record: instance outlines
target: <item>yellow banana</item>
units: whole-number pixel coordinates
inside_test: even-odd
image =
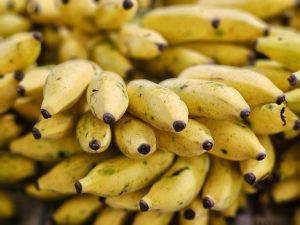
[[[125,225],[130,215],[129,212],[128,212],[124,210],[114,209],[109,207],[105,207],[105,208],[101,210],[99,214],[97,216],[93,224],[94,225],[106,225],[110,224],[119,225]]]
[[[280,203],[294,201],[299,199],[300,197],[300,179],[298,178],[289,178],[284,180],[277,182],[279,183],[275,183],[272,187],[271,195],[273,199],[276,203]]]
[[[7,14],[0,15],[0,36],[5,37],[18,33],[29,31],[31,27],[31,24],[29,20],[22,16],[18,14],[12,13],[5,13]]]
[[[215,119],[241,119],[246,120],[250,113],[250,108],[239,92],[235,89],[225,84],[219,82],[191,79],[183,79],[174,78],[162,81],[160,84],[165,87],[173,91],[184,101],[187,106],[189,111],[189,115],[194,116],[201,117],[205,117]]]
[[[288,140],[293,139],[299,136],[300,134],[300,130],[288,130],[290,131],[285,131],[281,133],[279,133],[280,137],[281,137],[285,140]]]
[[[188,111],[187,107],[183,101],[173,92],[167,88],[153,82],[143,79],[139,79],[129,82],[127,85],[127,89],[129,100],[128,112],[150,124],[154,127],[161,130],[168,131],[173,131],[179,132],[183,130],[186,126],[188,121]]]
[[[0,116],[0,149],[4,148],[8,146],[10,142],[19,136],[23,130],[23,126],[19,124],[18,124],[16,116],[13,114],[5,114]]]
[[[32,98],[33,97],[19,97],[21,98],[17,98],[12,108],[19,114],[28,121],[35,122],[39,119],[40,115],[41,100]]]
[[[82,151],[74,135],[69,135],[60,139],[47,140],[43,139],[39,140],[34,139],[31,133],[27,133],[27,134],[15,140],[10,143],[10,148],[11,152],[23,155],[27,157],[38,161],[47,162],[56,162],[68,156]]]
[[[57,46],[59,46],[62,40],[70,35],[70,31],[65,27],[61,25],[59,25],[55,24],[57,25],[48,26],[44,26],[42,31],[43,35],[43,44],[47,47],[52,49],[53,52],[55,50],[52,48],[57,48]]]
[[[135,159],[139,159],[147,157],[156,151],[156,138],[154,130],[151,126],[140,120],[127,114],[126,114],[114,125],[113,130],[115,141],[121,152],[127,157]]]
[[[200,65],[198,66],[191,67],[183,71],[179,76],[181,78],[189,78],[222,82],[227,84],[238,90],[243,97],[250,106],[256,106],[264,103],[275,102],[280,105],[285,100],[283,92],[272,83],[269,79],[262,75],[256,72],[250,70],[228,66],[220,65]]]
[[[172,219],[172,218],[174,214],[173,212],[164,212],[154,211],[151,211],[147,212],[141,212],[137,213],[133,221],[132,225],[168,225]]]
[[[125,83],[123,79],[115,73],[107,71],[102,71],[99,75],[95,76],[95,77],[88,86],[86,95],[87,97],[87,101],[90,107],[91,111],[94,115],[105,123],[110,124],[120,119],[125,112],[128,106],[129,101]]]
[[[289,91],[285,93],[286,97],[287,106],[295,113],[299,114],[300,112],[300,88],[296,88],[294,89]]]
[[[208,155],[204,154],[204,155],[187,158],[179,157],[177,159],[170,169],[156,182],[152,185],[149,191],[140,201],[140,207],[141,211],[154,210],[159,210],[163,212],[177,211],[185,207],[190,204],[193,200],[199,193],[202,187],[209,169],[209,159]]]
[[[206,181],[202,191],[203,205],[204,208],[220,211],[225,209],[231,206],[238,197],[240,193],[242,185],[242,177],[237,166],[235,162],[233,162],[217,157],[211,157],[211,165],[209,173]]]
[[[296,29],[289,27],[277,25],[271,25],[270,28],[270,34],[269,34],[270,36],[291,35],[299,35],[300,33],[296,30],[298,29]]]
[[[31,184],[26,185],[24,189],[25,189],[26,195],[27,195],[33,198],[44,201],[55,201],[60,200],[66,197],[67,195],[62,194],[52,191],[38,190],[35,184],[33,183],[29,183]]]
[[[2,14],[8,12],[16,12],[20,13],[25,11],[26,7],[27,0],[4,0],[0,1],[0,14]]]
[[[258,37],[268,33],[268,25],[251,14],[236,9],[226,8],[215,8],[203,7],[199,5],[176,5],[174,6],[163,7],[152,10],[145,15],[142,22],[145,27],[155,30],[160,33],[171,43],[180,43],[190,41],[203,40],[201,41],[242,42],[254,41]]]
[[[190,157],[202,154],[212,149],[214,142],[211,136],[210,132],[207,127],[193,119],[189,119],[186,129],[181,132],[177,133],[173,133],[159,130],[155,130],[156,137],[157,141],[157,147],[162,150],[172,152],[180,156],[186,157]]]
[[[0,190],[0,220],[7,219],[8,219],[14,216],[15,212],[15,204],[9,193],[8,193],[4,191]]]
[[[174,155],[171,153],[161,151],[157,151],[146,159],[138,160],[130,159],[124,156],[116,157],[101,163],[91,170],[88,175],[76,182],[75,185],[77,192],[90,193],[105,197],[120,195],[129,192],[133,192],[146,187],[151,184],[173,163]]]
[[[60,43],[58,51],[58,57],[60,62],[62,62],[74,59],[87,59],[88,57],[88,52],[84,45],[84,43],[82,43],[75,37],[71,35],[62,40]]]
[[[58,8],[56,3],[60,1],[52,0],[29,0],[27,4],[27,11],[29,15],[31,20],[37,22],[35,23],[49,24],[58,23],[62,21],[63,14],[60,14],[59,7]]]
[[[237,215],[239,208],[243,207],[245,203],[246,204],[247,204],[246,200],[247,201],[245,193],[243,193],[242,190],[238,198],[233,202],[231,206],[230,206],[226,209],[220,212],[224,217],[229,218],[235,218]]]
[[[214,145],[212,149],[207,153],[223,158],[230,160],[239,161],[251,159],[262,160],[266,157],[266,153],[264,148],[259,141],[254,133],[244,124],[240,122],[226,121],[225,120],[197,119],[201,123],[208,127],[214,140]]]
[[[258,191],[258,190],[255,186],[251,185],[244,180],[243,179],[242,186],[242,192],[246,193],[247,195],[251,195],[257,193]]]
[[[210,223],[208,224],[213,225],[226,225],[228,224],[226,220],[225,221],[225,217],[218,212],[210,211]]]

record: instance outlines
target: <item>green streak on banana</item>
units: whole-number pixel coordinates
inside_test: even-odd
[[[153,210],[159,210],[163,212],[177,211],[185,207],[191,203],[194,198],[198,195],[204,183],[209,167],[209,158],[207,154],[188,158],[178,157],[177,159],[170,169],[156,182],[152,185],[148,193],[141,199],[140,203],[140,207],[142,211]]]
[[[18,98],[17,98],[13,106],[12,105],[13,110],[14,110],[24,118],[29,121],[34,122],[35,122],[39,119],[40,115],[41,100],[32,98],[33,97],[20,97]]]
[[[153,82],[143,79],[140,79],[129,82],[127,85],[127,89],[129,100],[128,112],[137,117],[143,120],[151,125],[156,128],[161,130],[175,132],[179,132],[183,130],[186,126],[188,121],[188,111],[187,107],[183,101],[172,91],[167,88]]]
[[[210,211],[210,225],[226,225],[228,224],[226,220],[225,221],[225,217],[218,212]]]
[[[90,170],[96,165],[101,162],[107,160],[117,154],[111,149],[103,153],[95,155],[84,153],[77,154],[69,157],[55,165],[53,168],[41,177],[37,181],[39,189],[42,191],[53,191],[57,193],[66,194],[75,194],[76,192],[74,185],[75,182],[80,179],[87,175]]]
[[[61,225],[71,224],[72,225],[79,225],[84,223],[88,221],[92,216],[95,213],[100,209],[102,205],[101,204],[98,200],[97,196],[90,195],[86,194],[82,194],[71,198],[67,200],[57,209],[56,210],[52,216],[52,218],[56,224]]]
[[[48,139],[44,140],[45,139],[38,140],[34,139],[31,133],[27,133],[27,134],[15,140],[10,143],[10,148],[11,152],[23,155],[27,157],[38,161],[47,162],[56,162],[68,156],[82,151],[74,135],[69,135],[60,139],[56,139],[52,140]]]
[[[105,200],[105,204],[106,204],[110,207],[116,209],[122,209],[130,211],[138,211],[140,210],[139,203],[140,199],[145,195],[146,195],[149,190],[148,188],[145,188],[134,192],[126,193],[121,195],[108,197]]]
[[[239,169],[235,162],[233,162],[217,157],[211,157],[211,164],[209,173],[206,181],[202,191],[203,207],[209,209],[220,211],[225,209],[231,206],[238,197],[241,191],[242,183],[242,177],[239,171]]]
[[[92,81],[93,77],[99,74],[101,70],[98,66],[90,61],[77,59],[79,60],[70,60],[66,62],[60,64],[54,67],[51,71],[47,78],[44,88],[44,97],[41,108],[41,112],[44,118],[47,119],[56,114],[73,106],[87,88],[88,84]]]
[[[15,206],[13,200],[9,194],[10,193],[8,193],[4,191],[0,190],[0,209],[1,207],[0,214],[0,219],[7,219],[12,218],[15,213]]]
[[[109,146],[111,142],[111,130],[110,126],[94,116],[91,112],[86,112],[80,119],[77,124],[76,129],[76,136],[78,140],[82,150],[83,150],[90,153],[99,153],[105,151]]]
[[[0,57],[0,74],[8,73],[11,72],[22,69],[34,63],[39,55],[41,50],[41,46],[42,34],[39,32],[22,32],[13,35],[5,39],[0,42],[0,50],[1,48]]]
[[[172,44],[199,40],[205,41],[238,42],[246,42],[253,41],[267,32],[268,28],[267,24],[250,14],[236,9],[224,8],[215,8],[203,7],[199,5],[177,5],[175,6],[163,7],[152,10],[145,15],[143,19],[143,25],[147,28],[153,29],[160,33]]]
[[[286,97],[287,106],[295,113],[299,114],[300,112],[300,88],[296,88],[294,89],[289,91],[285,93]]]
[[[300,197],[300,188],[299,190],[300,184],[300,179],[298,178],[289,178],[284,180],[277,182],[279,183],[275,183],[272,187],[271,195],[273,199],[276,203],[281,203],[294,201],[299,199]]]
[[[156,136],[153,128],[148,124],[138,119],[127,114],[126,114],[114,125],[113,130],[115,141],[121,152],[127,157],[135,159],[139,159],[147,157],[156,151]]]
[[[37,189],[35,184],[33,183],[29,183],[31,184],[26,185],[24,189],[25,189],[26,195],[27,195],[33,198],[44,201],[55,201],[63,199],[68,195],[61,194],[53,191],[39,190]]]
[[[13,114],[5,114],[0,116],[0,149],[6,148],[9,144],[9,143],[20,135],[23,130],[23,126],[17,123],[16,120],[16,116]]]
[[[168,225],[172,219],[172,218],[174,214],[173,212],[164,212],[154,211],[151,211],[147,212],[141,212],[137,213],[133,221],[132,225]]]
[[[102,209],[98,215],[93,223],[93,225],[106,225],[110,224],[119,225],[125,225],[128,218],[130,214],[127,211],[123,210],[114,209],[109,207],[104,207],[106,208]]]
[[[284,93],[272,83],[269,79],[262,75],[256,72],[250,70],[228,66],[220,65],[200,65],[198,66],[191,67],[183,71],[179,76],[179,78],[190,78],[204,80],[208,80],[220,82],[224,83],[238,90],[243,97],[250,106],[256,106],[265,103],[275,102],[280,105],[284,100]]]
[[[186,42],[188,43],[183,43],[179,45],[199,52],[209,57],[217,62],[217,63],[225,65],[238,66],[243,66],[253,61],[253,59],[255,56],[254,52],[250,49],[242,45],[233,44],[229,43],[223,43],[203,42]]]
[[[44,24],[51,24],[58,23],[62,22],[62,18],[65,16],[60,14],[59,8],[56,3],[59,1],[53,0],[29,0],[27,4],[27,11],[29,15],[31,20],[37,22],[35,23]]]
[[[75,185],[77,192],[89,193],[104,197],[120,195],[124,193],[133,192],[146,187],[151,184],[164,172],[165,172],[172,163],[174,158],[174,154],[161,151],[157,151],[146,159],[138,160],[130,159],[124,156],[116,157],[101,163],[91,170],[88,175],[75,183]]]
[[[203,208],[202,201],[199,199],[201,198],[196,197],[192,202],[192,203],[185,208],[179,211],[179,224],[182,225],[208,225],[209,219],[209,210]]]
[[[144,28],[136,25],[124,25],[119,31],[119,32],[113,35],[112,38],[114,42],[121,52],[125,55],[132,58],[139,59],[150,59],[154,58],[158,56],[167,48],[168,44],[162,35],[155,31],[151,29]]]
[[[35,175],[37,171],[37,167],[36,163],[32,160],[19,155],[1,151],[0,154],[0,183],[15,183],[25,179],[26,178],[31,177]]]
[[[250,159],[263,160],[266,155],[264,147],[260,143],[255,134],[244,124],[240,122],[227,121],[223,120],[201,119],[196,119],[201,123],[208,127],[214,140],[214,145],[212,149],[207,153],[223,158],[230,160],[237,161],[247,160]]]
[[[86,95],[88,104],[89,104],[91,111],[96,117],[108,124],[113,123],[121,118],[125,112],[127,108],[129,103],[128,94],[126,90],[126,86],[124,81],[119,75],[109,71],[102,71],[99,75],[95,76],[95,77],[91,82],[88,87]]]
[[[59,46],[58,51],[58,57],[60,62],[62,62],[74,59],[88,59],[88,52],[83,43],[75,37],[70,35],[62,40]]]
[[[26,8],[27,0],[2,0],[4,1],[0,1],[0,14],[3,14],[9,12],[15,12],[19,13],[24,12]]]
[[[201,117],[205,117],[215,119],[237,120],[242,119],[246,119],[250,113],[250,108],[239,92],[235,89],[225,84],[219,82],[202,80],[190,79],[180,79],[174,78],[163,81],[159,84],[173,91],[184,101],[187,106],[189,111],[189,115],[194,116]]]
[[[181,132],[177,133],[162,131],[156,129],[155,131],[157,142],[157,147],[162,150],[172,152],[179,156],[186,157],[191,157],[195,156],[200,155],[210,150],[213,146],[214,141],[207,127],[195,120],[189,119],[186,129]]]
[[[22,16],[18,14],[12,13],[5,13],[7,14],[0,15],[0,36],[5,37],[18,33],[24,32],[28,31],[31,27],[31,24],[29,20]]]

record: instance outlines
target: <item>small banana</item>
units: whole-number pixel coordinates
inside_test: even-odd
[[[77,124],[76,129],[76,136],[78,140],[82,150],[83,150],[90,153],[97,153],[105,151],[109,146],[111,142],[111,130],[110,126],[97,118],[90,112],[87,112],[82,116]]]
[[[207,127],[195,120],[189,119],[186,129],[181,132],[177,133],[162,131],[156,129],[155,131],[157,142],[157,147],[162,150],[172,152],[180,156],[186,157],[190,157],[202,154],[212,149],[214,142],[211,136],[210,132]]]
[[[19,33],[29,31],[31,27],[31,24],[29,20],[21,15],[13,13],[5,13],[7,14],[0,15],[0,36],[5,37]]]
[[[277,182],[279,183],[275,183],[272,187],[271,195],[273,199],[276,203],[281,203],[294,201],[300,199],[300,179],[298,178],[289,178],[284,180]]]
[[[27,4],[27,11],[29,15],[31,20],[36,22],[37,23],[46,24],[50,24],[62,22],[62,19],[64,15],[60,14],[60,12],[59,8],[56,3],[59,1],[53,0],[29,0]]]
[[[211,165],[210,170],[202,191],[203,207],[209,209],[220,211],[225,209],[231,206],[238,197],[240,193],[242,185],[242,177],[237,166],[235,162],[233,162],[217,157],[211,157]]]
[[[206,177],[209,167],[209,159],[208,155],[204,154],[204,155],[187,158],[179,157],[177,159],[170,169],[156,182],[152,185],[149,191],[140,201],[140,207],[141,211],[154,210],[159,210],[163,212],[177,211],[185,207],[191,203],[194,198],[198,195],[202,187]]]
[[[124,80],[118,75],[112,72],[107,71],[103,71],[92,80],[88,87],[86,95],[88,104],[89,104],[92,113],[98,118],[108,124],[113,123],[121,118],[125,112],[128,106],[129,102],[128,95],[126,90],[126,86]]]
[[[157,151],[145,159],[139,160],[130,159],[124,156],[116,157],[101,163],[91,170],[88,175],[76,182],[75,186],[78,193],[90,193],[105,197],[120,195],[129,192],[133,192],[146,187],[151,184],[164,172],[165,172],[172,163],[174,158],[174,154],[161,151]]]
[[[280,104],[285,101],[284,93],[272,83],[269,79],[262,75],[256,72],[250,70],[228,66],[220,65],[201,65],[197,66],[191,67],[182,72],[179,76],[179,78],[190,78],[204,80],[208,80],[220,82],[225,83],[231,86],[240,92],[243,97],[250,106],[255,106],[266,103],[277,102],[275,103]]]
[[[127,85],[127,89],[129,100],[128,112],[150,124],[154,127],[158,129],[166,131],[179,132],[183,130],[186,126],[188,121],[188,111],[187,107],[183,101],[173,92],[167,88],[153,82],[143,79],[140,79],[129,82]]]
[[[173,91],[184,101],[187,106],[189,111],[189,115],[194,116],[201,117],[205,117],[215,119],[234,119],[238,120],[241,119],[246,120],[250,113],[250,108],[249,106],[239,92],[235,89],[225,84],[219,82],[191,79],[185,79],[172,78],[163,81],[159,84]]]
[[[21,13],[25,11],[26,7],[27,0],[2,0],[4,1],[0,1],[0,14],[2,14],[8,12],[14,12]]]
[[[114,125],[113,130],[115,141],[121,152],[127,157],[135,159],[139,159],[147,157],[156,151],[156,138],[154,130],[151,126],[140,120],[127,114],[126,114]]]
[[[106,225],[110,224],[119,225],[125,225],[130,215],[130,213],[124,210],[114,209],[109,207],[105,207],[105,208],[101,210],[99,214],[97,216],[93,224],[94,225]]]
[[[35,99],[31,97],[20,97],[18,98],[17,98],[12,107],[14,111],[15,111],[19,114],[24,118],[29,121],[34,122],[38,121],[40,114],[41,100],[39,99]]]
[[[23,130],[23,126],[17,123],[16,119],[18,118],[13,114],[5,114],[0,116],[0,149],[4,148],[8,146],[10,142],[17,138],[21,133]]]
[[[0,209],[1,207],[0,214],[0,220],[7,219],[8,219],[14,216],[15,212],[15,204],[12,198],[9,193],[4,191],[0,190]]]
[[[289,108],[295,113],[299,114],[300,112],[300,88],[295,88],[285,93],[286,97],[286,103]]]
[[[35,184],[33,183],[29,183],[31,184],[26,185],[24,189],[25,189],[26,196],[27,195],[33,198],[44,201],[55,201],[63,199],[68,195],[66,195],[55,192],[52,191],[38,190]]]
[[[133,221],[132,225],[168,225],[171,221],[173,217],[174,213],[172,212],[164,212],[154,211],[151,211],[147,212],[141,212],[137,213]]]
[[[86,59],[90,56],[88,56],[88,52],[83,43],[75,37],[73,35],[69,35],[60,42],[58,50],[58,57],[60,62],[62,62],[74,59]]]

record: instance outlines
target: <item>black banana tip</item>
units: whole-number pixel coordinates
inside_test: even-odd
[[[285,101],[285,96],[286,95],[283,94],[279,95],[276,99],[276,104],[280,105],[282,103]]]
[[[250,173],[252,172],[248,173],[243,176],[245,181],[249,184],[252,185],[254,184],[256,180],[256,176],[252,173]]]
[[[126,10],[127,10],[131,9],[134,5],[134,3],[130,0],[124,0],[123,4],[123,8]]]
[[[254,63],[256,59],[256,53],[255,52],[251,52],[250,54],[249,52],[247,59],[248,57],[248,64],[250,65],[254,65]]]
[[[245,121],[246,121],[249,116],[251,111],[249,110],[251,109],[244,109],[240,112],[240,116],[244,122]]]
[[[69,0],[61,0],[62,3],[65,4],[69,3]]]
[[[270,28],[268,27],[264,29],[263,32],[263,36],[269,36],[270,32]]]
[[[53,116],[45,109],[41,109],[41,113],[44,118],[47,119],[51,118]]]
[[[207,140],[202,143],[202,148],[207,151],[211,150],[213,146],[214,143],[211,141]]]
[[[206,197],[204,197],[203,202],[203,207],[207,209],[211,209],[214,205],[213,199],[212,201],[210,198]]]
[[[74,184],[76,191],[78,194],[82,192],[82,186],[80,182],[78,181],[77,180],[75,184]]]
[[[256,160],[260,161],[264,159],[266,157],[266,153],[262,152],[258,154],[256,158]]]
[[[288,81],[291,86],[295,86],[297,83],[297,78],[295,74],[291,74],[288,78]]]
[[[293,130],[299,130],[300,128],[300,120],[296,120],[294,123]]]
[[[125,73],[126,78],[131,79],[135,73],[135,70],[132,68],[130,68],[126,70]]]
[[[151,149],[151,146],[148,144],[141,144],[138,148],[138,152],[141,154],[145,155],[149,153]]]
[[[93,150],[97,151],[101,146],[100,142],[98,140],[94,139],[89,142],[89,147]]]
[[[32,35],[34,39],[35,39],[40,42],[44,41],[43,40],[43,36],[41,32],[37,31],[33,31]]]
[[[175,121],[173,124],[173,127],[176,132],[179,132],[183,130],[184,128],[185,130],[186,124],[184,121],[178,120],[179,121]]]
[[[193,220],[195,218],[196,214],[194,210],[190,209],[186,209],[184,212],[184,218],[188,220]]]
[[[14,72],[14,75],[13,75],[15,79],[19,81],[23,80],[24,77],[24,73],[22,71],[18,70]]]
[[[42,136],[40,132],[37,128],[32,128],[32,134],[35,139],[41,139]]]
[[[165,51],[168,47],[169,46],[165,43],[156,43],[158,50],[161,52]]]
[[[220,19],[218,18],[214,18],[211,22],[212,27],[215,29],[217,29],[219,27],[220,23]]]
[[[98,201],[104,204],[106,201],[106,197],[99,196],[98,200],[100,200]]]
[[[18,85],[16,89],[17,93],[21,96],[25,96],[26,90],[25,92],[25,88],[21,85]]]
[[[143,211],[148,211],[149,209],[149,207],[147,203],[145,202],[147,201],[141,200],[140,199],[139,207],[140,205],[140,210]]]
[[[111,124],[115,122],[115,117],[110,113],[104,113],[103,116],[103,121],[108,124]]]

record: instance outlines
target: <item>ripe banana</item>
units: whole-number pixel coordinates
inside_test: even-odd
[[[0,149],[6,148],[9,144],[9,143],[15,139],[20,135],[23,130],[23,126],[16,121],[17,117],[13,114],[5,114],[0,116]]]
[[[187,106],[189,111],[189,115],[199,117],[205,117],[215,119],[241,119],[246,120],[250,113],[250,108],[239,92],[235,89],[225,84],[219,82],[191,79],[180,79],[175,78],[171,79],[168,79],[161,82],[160,85],[173,91],[184,101]]]
[[[280,105],[285,100],[283,92],[272,83],[269,79],[262,75],[256,72],[250,70],[228,66],[220,65],[200,65],[198,66],[190,67],[182,72],[179,76],[179,78],[190,78],[204,80],[208,80],[220,82],[224,83],[231,86],[240,92],[243,97],[250,106],[256,106],[265,103],[275,102]]]
[[[285,93],[286,97],[287,106],[295,113],[299,114],[300,112],[300,88],[296,88],[294,89],[289,91]]]
[[[300,199],[300,188],[299,190],[300,184],[300,179],[298,178],[289,178],[284,180],[277,182],[279,183],[275,183],[272,187],[271,195],[273,199],[276,203],[281,203],[293,201]]]
[[[140,120],[127,114],[126,114],[114,125],[113,130],[115,141],[121,152],[127,157],[135,159],[139,159],[147,157],[156,151],[156,138],[154,130],[151,126]]]
[[[88,86],[87,92],[86,94],[88,103],[90,107],[92,113],[98,118],[108,124],[113,123],[121,118],[125,112],[128,106],[129,102],[128,95],[126,90],[126,86],[124,80],[118,75],[112,72],[106,71],[102,71],[99,75],[95,76],[95,77]]]
[[[37,22],[35,23],[48,24],[52,24],[62,22],[62,17],[63,19],[64,15],[60,14],[59,6],[58,8],[56,3],[60,1],[52,0],[29,0],[27,4],[27,11],[29,15],[31,20]]]
[[[69,35],[69,36],[63,39],[60,43],[58,50],[58,57],[60,62],[62,62],[74,59],[86,59],[90,56],[88,56],[88,52],[83,43],[75,37],[73,35]]]
[[[18,14],[12,13],[5,13],[7,14],[0,15],[0,36],[5,37],[19,33],[29,31],[31,27],[31,24],[29,20],[22,16]]]
[[[12,218],[15,213],[15,204],[9,193],[8,193],[4,191],[0,190],[0,206],[1,210],[0,211],[0,220]]]
[[[14,12],[21,13],[25,11],[26,7],[27,0],[2,0],[4,1],[0,1],[0,14],[3,14],[7,12]]]
[[[152,185],[149,191],[140,201],[140,207],[141,211],[154,210],[159,210],[163,212],[168,212],[180,210],[190,204],[193,200],[199,193],[202,187],[206,177],[209,167],[209,158],[207,154],[188,158],[178,157],[177,159],[170,169],[156,182]]]
[[[120,195],[129,192],[133,192],[146,187],[154,182],[172,163],[174,158],[174,154],[161,151],[157,151],[145,159],[139,160],[130,159],[124,156],[116,157],[101,163],[91,170],[88,175],[76,182],[75,186],[78,193],[89,193],[104,197]]]
[[[28,121],[35,122],[39,119],[40,115],[41,100],[39,99],[35,99],[31,97],[20,97],[18,98],[17,98],[12,107],[14,111],[15,111]]]
[[[115,209],[109,207],[105,207],[105,208],[101,210],[99,214],[97,216],[93,224],[94,225],[106,225],[110,224],[119,225],[125,225],[130,215],[128,211]]]
[[[212,149],[214,141],[207,127],[195,120],[189,118],[187,126],[182,132],[176,133],[169,132],[163,131],[156,129],[155,131],[157,142],[157,147],[161,150],[172,152],[179,156],[186,157],[191,157],[195,156],[200,155]]]
[[[242,177],[237,166],[235,162],[228,161],[228,160],[217,157],[211,157],[211,163],[210,170],[202,191],[203,207],[209,209],[220,211],[225,209],[231,206],[238,197],[241,191],[242,183]]]
[[[166,131],[179,132],[183,130],[186,126],[188,121],[188,111],[187,107],[183,101],[174,92],[163,86],[147,80],[143,79],[140,79],[129,82],[127,85],[127,89],[129,100],[128,112],[150,124],[154,127],[158,129]]]
[[[29,196],[35,199],[41,200],[44,201],[55,201],[63,199],[68,195],[61,194],[53,191],[38,190],[35,184],[33,183],[29,183],[31,184],[26,185],[24,189],[25,189],[25,193]]]
[[[173,212],[164,212],[154,211],[150,211],[148,212],[141,212],[137,213],[133,221],[132,225],[168,225],[171,221],[174,214]]]

